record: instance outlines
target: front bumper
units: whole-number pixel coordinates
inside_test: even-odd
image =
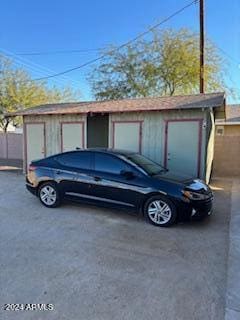
[[[201,201],[191,201],[188,203],[182,201],[179,206],[179,214],[180,220],[201,220],[207,217],[212,214],[213,208],[213,197],[209,198],[209,199]]]
[[[192,203],[190,216],[191,220],[200,220],[207,217],[211,215],[213,210],[213,198],[212,198],[199,203]]]

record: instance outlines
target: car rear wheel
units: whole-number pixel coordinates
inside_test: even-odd
[[[161,227],[167,227],[171,225],[176,221],[177,213],[175,205],[169,200],[165,197],[161,196],[153,196],[146,201],[144,208],[144,215],[147,220],[154,225]]]
[[[46,182],[40,186],[38,193],[39,198],[43,205],[47,206],[45,207],[53,208],[58,207],[60,204],[60,197],[59,192],[56,185],[54,183],[50,182]]]

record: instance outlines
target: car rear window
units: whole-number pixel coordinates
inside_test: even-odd
[[[65,166],[71,167],[73,168],[89,170],[92,169],[92,154],[89,152],[69,152],[71,153],[66,153],[58,156],[57,159],[58,162]]]

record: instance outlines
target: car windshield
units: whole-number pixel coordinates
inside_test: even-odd
[[[127,157],[127,158],[141,168],[148,174],[152,176],[153,175],[159,174],[167,171],[168,170],[151,160],[139,154],[132,154]]]

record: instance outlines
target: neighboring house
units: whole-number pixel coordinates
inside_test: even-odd
[[[77,148],[94,147],[105,147],[131,150],[139,152],[172,170],[203,179],[209,181],[212,166],[214,143],[215,117],[225,117],[225,102],[224,93],[214,93],[197,95],[117,100],[56,104],[39,106],[11,114],[11,116],[23,116],[24,128],[24,142],[25,166],[34,159]]]
[[[16,134],[21,134],[23,133],[23,129],[24,128],[15,126],[11,123],[8,125],[7,132],[18,133]],[[3,130],[0,126],[0,132],[3,132]]]
[[[214,174],[217,176],[240,176],[240,105],[227,105],[226,108],[226,120],[218,120],[216,123],[215,147],[214,166]]]

